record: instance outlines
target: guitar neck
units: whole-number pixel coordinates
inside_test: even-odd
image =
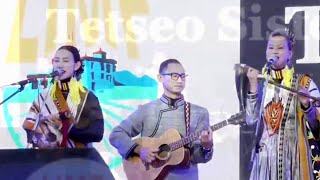
[[[199,137],[201,133],[202,132],[197,132],[199,133],[196,133],[192,135],[190,135],[186,137],[182,138],[179,140],[175,142],[169,144],[172,150],[175,150],[180,148],[198,139],[199,139]],[[224,127],[228,125],[228,120],[223,120],[225,121],[222,121],[218,123],[211,126],[210,127],[212,131],[215,131]]]

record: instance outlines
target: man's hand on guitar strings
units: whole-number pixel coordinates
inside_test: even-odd
[[[202,131],[199,138],[200,140],[201,146],[205,148],[206,149],[211,149],[213,146],[213,140],[212,131],[210,127],[208,130],[206,130]]]
[[[141,147],[139,153],[140,158],[143,162],[148,163],[150,163],[155,160],[157,153],[160,150],[157,148],[153,148]]]

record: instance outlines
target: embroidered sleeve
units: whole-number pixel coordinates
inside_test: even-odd
[[[307,109],[303,109],[305,114],[307,117],[308,121],[310,125],[313,130],[317,130],[319,129],[320,113],[319,101],[316,101],[311,99],[309,107]],[[311,79],[310,84],[308,89],[311,96],[320,98],[320,95],[319,90],[315,83],[314,83]]]
[[[259,115],[258,110],[258,93],[253,93],[255,94],[249,93],[248,92],[246,103],[246,123],[249,125],[253,124],[258,121],[258,117]]]

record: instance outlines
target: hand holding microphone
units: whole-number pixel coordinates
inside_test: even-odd
[[[262,76],[258,70],[251,67],[248,67],[247,76],[249,80],[250,84],[250,92],[254,93],[257,92],[258,84],[258,78],[262,78],[260,77]],[[267,72],[270,73],[271,66],[277,62],[279,58],[280,57],[275,56],[271,58],[267,61],[266,68]]]

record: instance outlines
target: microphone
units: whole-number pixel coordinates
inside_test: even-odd
[[[275,56],[275,57],[269,59],[267,63],[266,68],[269,70],[271,66],[277,62],[279,58],[280,57]]]
[[[28,79],[17,82],[10,84],[11,85],[19,85],[23,86],[29,83],[35,82],[38,81],[34,78],[29,78],[31,79]]]
[[[37,81],[37,78],[49,78],[59,76],[61,76],[63,72],[59,69],[60,70],[55,70],[51,73],[47,74],[39,74],[27,75],[27,79],[25,80],[24,80],[10,84],[11,85],[19,85],[23,86],[29,83],[32,83]]]
[[[60,70],[55,70],[51,73],[47,74],[39,74],[27,75],[27,78],[30,79],[45,78],[49,78],[53,77],[60,76],[62,75],[62,71],[59,69]]]

